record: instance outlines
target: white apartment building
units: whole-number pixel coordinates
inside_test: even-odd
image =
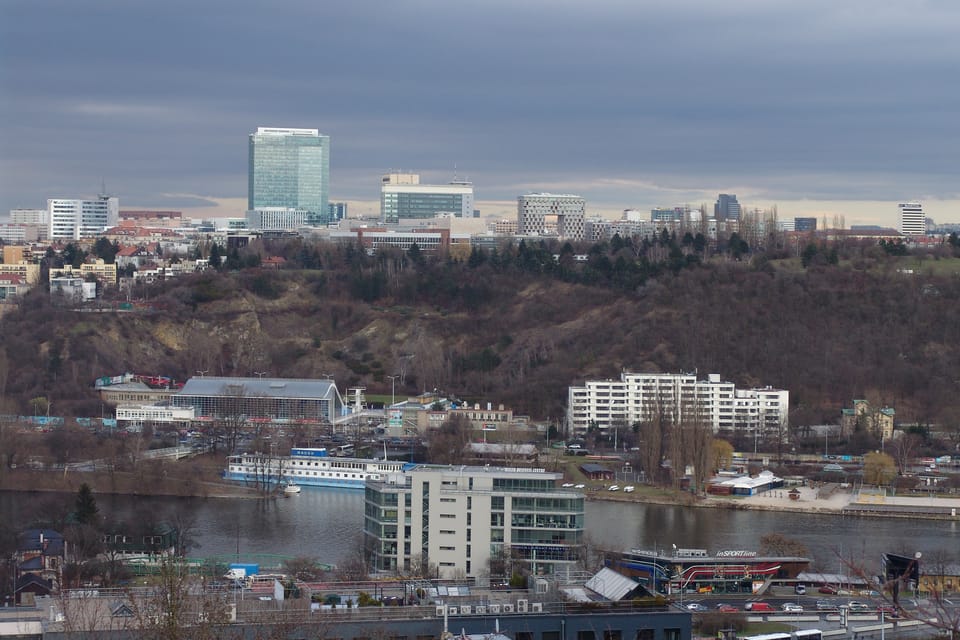
[[[585,199],[579,196],[567,194],[536,193],[518,196],[518,235],[529,235],[552,236],[572,240],[584,240]]]
[[[374,569],[385,571],[408,571],[413,563],[424,559],[438,568],[440,578],[450,579],[458,576],[475,577],[488,574],[489,560],[501,552],[508,552],[527,565],[534,575],[558,573],[574,567],[583,541],[584,521],[584,497],[582,493],[556,488],[563,475],[538,469],[499,468],[487,466],[439,466],[421,465],[404,472],[366,480],[364,533],[365,549]]]
[[[95,200],[69,199],[48,199],[49,240],[78,240],[82,238],[98,236],[107,229],[116,225],[119,218],[119,209],[118,198],[101,195]]]
[[[648,422],[662,418],[673,425],[687,421],[705,421],[716,432],[739,432],[767,436],[785,433],[789,404],[789,391],[769,388],[737,390],[733,383],[721,381],[719,374],[710,374],[706,380],[697,380],[695,374],[663,374],[622,372],[619,380],[600,380],[586,381],[583,386],[571,386],[568,391],[568,426],[573,434],[584,434],[592,424],[604,432],[614,427],[630,427],[638,422]]]
[[[899,230],[902,235],[926,235],[926,221],[921,203],[917,202],[899,203]]]

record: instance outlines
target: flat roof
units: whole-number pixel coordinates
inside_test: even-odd
[[[251,378],[202,376],[190,378],[176,395],[181,397],[190,396],[223,396],[238,395],[250,397],[323,399],[338,394],[334,380],[325,379],[295,379],[256,377]]]

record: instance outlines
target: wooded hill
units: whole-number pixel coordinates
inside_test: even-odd
[[[502,404],[538,419],[562,419],[568,386],[593,378],[616,378],[621,370],[714,373],[741,386],[773,386],[791,390],[792,425],[837,423],[840,409],[857,397],[896,407],[898,422],[960,424],[960,262],[949,244],[931,254],[902,256],[871,244],[808,245],[801,257],[787,257],[784,251],[753,254],[742,241],[711,250],[701,239],[664,237],[651,241],[620,241],[585,247],[519,243],[490,252],[476,251],[462,261],[427,257],[416,250],[368,255],[361,248],[293,241],[257,244],[227,257],[218,269],[134,290],[141,303],[133,312],[79,312],[57,303],[40,286],[22,300],[19,308],[1,318],[0,381],[4,413],[34,413],[37,397],[50,399],[53,415],[100,416],[103,408],[92,387],[95,377],[130,372],[184,379],[204,370],[210,375],[249,376],[261,371],[277,377],[334,377],[341,389],[361,384],[372,393],[391,393],[390,375],[396,375],[397,396],[435,389],[473,401]],[[261,256],[285,256],[288,268],[268,271],[257,267]]]

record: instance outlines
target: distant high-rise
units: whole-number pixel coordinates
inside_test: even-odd
[[[798,232],[809,232],[816,231],[817,227],[817,219],[814,217],[794,217],[794,230]]]
[[[457,218],[468,218],[473,216],[474,195],[472,182],[456,179],[445,185],[435,185],[421,184],[419,174],[401,173],[383,174],[381,181],[381,221],[390,224],[396,224],[402,219],[427,219],[446,214]]]
[[[739,220],[741,211],[741,207],[735,194],[720,194],[714,208],[714,213],[715,219],[719,221],[730,220]]]
[[[47,200],[48,235],[51,240],[64,239],[73,240],[100,235],[108,228],[116,225],[119,217],[119,209],[118,198],[100,194],[96,200],[66,199],[51,199]]]
[[[921,203],[917,202],[899,203],[900,222],[899,229],[900,233],[904,235],[926,235],[926,221]]]
[[[260,127],[249,138],[248,193],[248,209],[281,207],[306,212],[306,223],[313,225],[328,223],[330,137],[319,133],[317,129],[303,129]]]
[[[585,198],[575,195],[540,193],[518,196],[518,235],[535,235],[554,236],[578,241],[584,239]]]

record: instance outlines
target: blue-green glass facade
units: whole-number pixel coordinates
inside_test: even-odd
[[[307,210],[309,224],[327,224],[330,216],[328,209],[330,138],[312,129],[259,128],[257,132],[250,135],[248,175],[248,209],[267,207],[284,207]]]

